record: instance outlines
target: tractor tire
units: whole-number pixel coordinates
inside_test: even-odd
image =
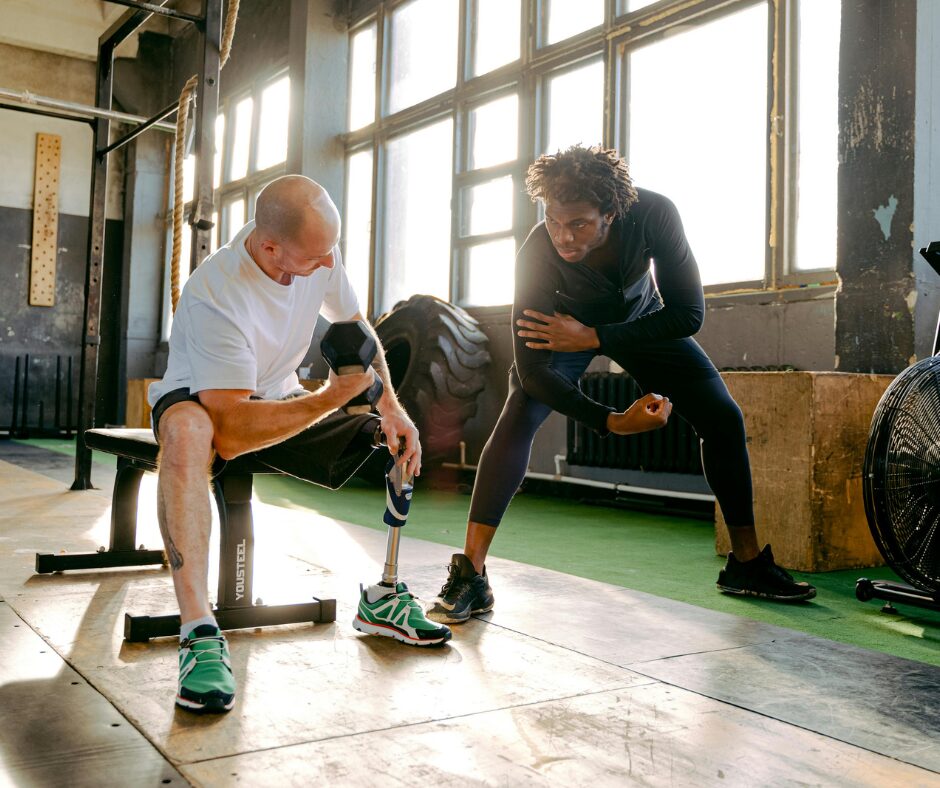
[[[375,328],[384,348],[392,382],[399,399],[419,429],[423,466],[431,467],[448,459],[456,460],[464,424],[477,413],[478,397],[486,386],[485,374],[491,360],[487,347],[489,342],[476,320],[461,308],[430,295],[415,295],[395,306],[376,321]]]

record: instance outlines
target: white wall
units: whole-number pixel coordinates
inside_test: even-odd
[[[57,134],[62,137],[59,213],[88,216],[92,157],[92,131],[88,124],[0,108],[0,206],[27,209],[32,208],[36,137],[39,132]],[[0,44],[0,79],[3,87],[17,91],[26,91],[76,103],[93,104],[95,91],[95,67],[93,63],[68,57]],[[120,219],[122,215],[123,154],[111,155],[107,219]]]
[[[2,0],[2,25],[0,29],[0,43],[35,49],[88,60],[96,60],[99,36],[119,17],[129,9],[114,3],[108,3],[101,0]],[[130,51],[121,50],[121,55],[134,56],[135,39],[127,42]]]

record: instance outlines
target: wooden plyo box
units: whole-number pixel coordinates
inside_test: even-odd
[[[151,409],[147,399],[147,395],[150,384],[160,379],[148,378],[142,379],[128,379],[127,384],[126,424],[127,428],[151,428],[150,419]]]
[[[771,543],[778,564],[790,569],[813,572],[881,565],[885,563],[871,536],[864,509],[862,490],[862,468],[872,413],[894,376],[827,372],[728,372],[721,375],[744,414],[754,489],[756,530],[760,544]],[[725,556],[730,546],[724,519],[716,505],[716,551]]]

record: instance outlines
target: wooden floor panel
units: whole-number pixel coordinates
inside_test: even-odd
[[[793,642],[747,647],[731,651],[696,654],[635,666],[638,671],[657,679],[815,731],[940,772],[940,668],[812,637]]]
[[[387,785],[391,784],[744,785],[791,784],[940,785],[935,765],[934,713],[927,708],[940,694],[940,671],[926,666],[917,676],[917,696],[904,704],[905,719],[891,729],[890,708],[858,668],[869,652],[625,589],[498,559],[488,563],[498,602],[494,614],[455,627],[453,641],[443,649],[423,650],[356,633],[351,627],[359,583],[378,580],[384,555],[385,533],[332,520],[307,511],[255,503],[257,579],[254,593],[267,603],[296,602],[315,596],[337,598],[338,622],[229,633],[239,693],[236,709],[223,717],[200,718],[173,708],[177,646],[173,639],[130,645],[122,641],[124,612],[155,614],[174,612],[173,584],[166,569],[152,568],[33,575],[34,551],[87,550],[107,542],[110,491],[67,492],[62,481],[0,459],[0,594],[65,671],[75,671],[111,712],[152,743],[146,752],[165,757],[195,785]],[[443,581],[450,548],[403,538],[400,575],[424,598],[432,597]],[[20,693],[16,712],[36,729],[58,730],[49,708]],[[143,505],[140,542],[160,546],[152,505]],[[42,743],[51,764],[73,752],[68,741],[52,736]],[[8,745],[0,755],[0,781],[12,777]],[[872,716],[852,734],[846,722],[864,710]],[[153,476],[142,483],[142,501],[153,498]],[[882,668],[906,662],[877,654]],[[881,744],[861,733],[882,730]],[[826,701],[811,706],[814,692]]]
[[[306,785],[355,786],[371,785],[516,786],[543,784],[620,788],[624,786],[787,785],[928,785],[931,777],[918,769],[671,686],[652,684],[494,711],[465,718],[444,720],[183,766],[182,772],[197,785],[302,786]]]
[[[96,687],[74,670],[4,602],[0,602],[0,766],[0,784],[18,786],[183,785],[185,781],[172,766]]]

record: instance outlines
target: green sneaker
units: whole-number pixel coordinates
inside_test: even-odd
[[[187,710],[203,713],[222,713],[233,708],[236,688],[226,639],[217,627],[206,624],[195,628],[188,638],[179,644],[179,687],[175,705]]]
[[[437,625],[427,619],[419,602],[409,591],[405,583],[399,582],[394,590],[390,586],[374,585],[361,590],[357,616],[353,622],[353,627],[362,633],[391,637],[409,645],[425,646],[442,644],[451,638],[450,627]]]

